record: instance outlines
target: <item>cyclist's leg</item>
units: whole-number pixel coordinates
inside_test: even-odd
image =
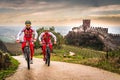
[[[34,46],[33,42],[30,42],[30,46],[31,58],[32,61],[34,54]]]
[[[42,48],[43,60],[45,61],[46,49],[46,45],[44,44],[43,43]]]
[[[24,53],[24,47],[26,46],[26,42],[23,42],[22,45],[21,44],[23,55]]]
[[[50,50],[50,55],[51,57],[53,52],[53,48],[52,44],[49,44]]]
[[[53,48],[52,44],[49,44],[51,54],[53,52]]]

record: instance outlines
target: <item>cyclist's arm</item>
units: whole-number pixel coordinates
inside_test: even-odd
[[[35,34],[34,39],[37,40],[38,34],[34,28],[33,30],[34,34],[33,32],[34,36]]]
[[[24,30],[23,28],[20,32],[19,30],[19,34],[18,32],[16,40],[20,40],[19,39],[22,34]]]
[[[54,38],[54,42],[58,41],[57,40],[55,35],[51,32],[48,33]]]
[[[42,38],[44,34],[44,32],[40,34],[39,39],[40,43],[42,40]]]

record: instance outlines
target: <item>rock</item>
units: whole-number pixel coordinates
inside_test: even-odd
[[[9,55],[7,53],[3,53],[0,49],[0,69],[4,69],[9,67],[11,64]]]
[[[67,56],[65,52],[63,56],[64,57],[66,57]]]
[[[77,55],[73,52],[69,52],[69,56],[74,56]]]
[[[2,50],[4,52],[8,52],[7,48],[4,43],[0,40],[0,50]]]
[[[0,40],[0,69],[4,69],[8,68],[11,64],[10,58],[7,52],[8,52],[7,48],[4,43]]]

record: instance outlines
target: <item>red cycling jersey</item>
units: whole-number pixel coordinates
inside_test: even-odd
[[[39,41],[42,41],[42,43],[53,43],[51,41],[51,37],[55,38],[54,39],[54,41],[56,41],[56,37],[53,33],[49,32],[45,32],[41,33],[39,37]]]
[[[24,40],[27,41],[25,40],[29,41],[32,40],[33,36],[32,38],[33,34],[34,31],[30,28],[29,30],[26,29],[22,32],[24,32]]]
[[[41,33],[39,37],[39,41],[42,41],[43,45],[42,43],[42,52],[44,57],[43,60],[45,60],[46,50],[46,43],[49,43],[50,51],[52,51],[52,46],[51,37],[55,38],[54,39],[54,41],[56,41],[56,37],[53,33],[49,32],[44,32],[42,33]]]
[[[29,41],[30,43],[31,57],[32,60],[34,53],[34,45],[32,41],[34,39],[38,39],[37,38],[37,34],[36,30],[34,30],[31,26],[30,29],[26,29],[26,27],[20,31],[17,36],[17,40],[19,40],[21,35],[22,35],[23,32],[24,34],[22,42],[23,42],[22,45],[22,49],[24,53],[24,48],[26,45],[26,41]],[[34,38],[33,37],[34,33],[35,34]]]

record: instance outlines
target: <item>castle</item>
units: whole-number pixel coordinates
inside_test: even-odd
[[[83,20],[83,25],[82,25],[78,27],[73,27],[71,32],[70,30],[69,32],[66,36],[66,38],[72,37],[73,40],[76,40],[76,43],[78,41],[79,43],[80,38],[79,38],[81,34],[85,34],[88,33],[90,35],[94,35],[98,37],[99,39],[104,45],[107,49],[109,49],[113,50],[119,48],[120,44],[120,34],[112,34],[108,33],[108,28],[98,27],[94,27],[90,26],[90,22],[92,21],[89,20]]]

